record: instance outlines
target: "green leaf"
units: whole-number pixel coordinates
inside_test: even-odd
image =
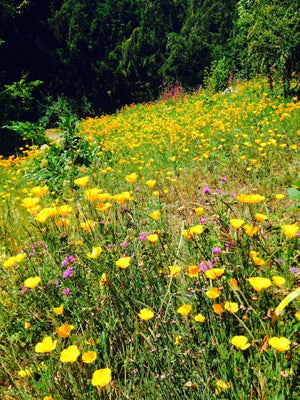
[[[295,201],[300,200],[300,190],[299,190],[295,188],[289,188],[288,191],[289,196]]]

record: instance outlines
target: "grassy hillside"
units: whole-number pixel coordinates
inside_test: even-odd
[[[150,104],[132,105],[111,116],[84,120],[78,124],[72,119],[65,119],[59,141],[38,149],[24,143],[19,156],[0,160],[0,219],[1,239],[0,293],[1,299],[0,324],[0,394],[3,399],[42,399],[46,400],[89,399],[298,399],[299,395],[300,352],[299,339],[300,316],[299,255],[299,180],[299,103],[297,98],[285,100],[270,91],[264,79],[259,77],[251,82],[238,82],[224,93],[212,94],[207,91],[187,96],[181,94]]]

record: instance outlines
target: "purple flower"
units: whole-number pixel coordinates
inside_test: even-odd
[[[74,273],[74,268],[72,267],[70,267],[66,269],[63,273],[63,278],[67,278],[72,277]]]
[[[143,233],[139,236],[139,240],[142,241],[146,240],[149,235],[151,235],[151,232],[147,232],[149,233]]]
[[[72,263],[76,261],[76,258],[70,255],[68,256],[66,256],[62,262],[61,265],[64,266],[69,265],[67,264]]]
[[[122,248],[126,248],[129,244],[128,242],[123,242],[121,243],[120,244],[121,249]]]
[[[216,257],[214,258],[213,258],[212,262],[215,263],[219,261],[219,259],[220,258]]]
[[[282,259],[275,259],[274,261],[279,264],[281,264],[279,263],[285,264],[285,261]]]
[[[231,197],[236,198],[237,196],[237,194],[236,193],[232,193],[231,196]]]
[[[61,292],[65,295],[68,295],[70,293],[70,289],[68,287],[67,289],[65,289]]]
[[[227,180],[227,178],[226,177],[222,177],[221,180],[222,182],[226,182]]]
[[[54,282],[54,285],[58,286],[59,285],[59,281],[58,280],[54,280],[53,284]]]
[[[227,245],[226,246],[230,248],[234,247],[233,246],[233,244],[229,242],[225,244]]]
[[[139,187],[135,188],[135,191],[139,192],[141,189],[142,188]]]
[[[202,223],[207,223],[207,219],[205,218],[201,218],[200,220],[199,218],[199,223],[204,224]]]
[[[215,254],[219,254],[221,251],[222,250],[218,247],[216,247],[212,249],[212,253]]]
[[[202,261],[198,266],[199,269],[203,272],[205,272],[210,269],[213,268],[212,262],[210,260],[208,261]]]
[[[209,194],[210,193],[210,189],[207,187],[206,186],[203,190],[204,193],[207,194],[205,193]]]

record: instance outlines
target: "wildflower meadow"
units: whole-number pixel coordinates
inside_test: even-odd
[[[300,400],[300,324],[299,205],[300,195],[299,168],[300,104],[297,97],[284,99],[259,76],[251,81],[236,81],[224,92],[213,94],[208,89],[188,94],[181,89],[169,91],[167,86],[158,102],[126,106],[113,115],[76,121],[67,117],[57,133],[57,140],[41,147],[34,147],[25,139],[18,155],[0,159],[0,328],[0,398],[4,400],[83,400],[106,399],[167,400],[171,399]]]

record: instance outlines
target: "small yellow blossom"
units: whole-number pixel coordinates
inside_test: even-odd
[[[156,180],[148,180],[147,182],[146,180],[146,184],[149,188],[153,188],[156,184]]]
[[[59,307],[53,308],[54,313],[58,314],[56,315],[61,315],[63,312],[64,306],[62,303]]]
[[[88,351],[90,352],[86,352],[82,354],[82,360],[83,362],[88,364],[92,363],[96,360],[97,356],[97,353],[94,351]]]
[[[52,341],[54,340],[50,336],[43,338],[42,342],[38,343],[35,347],[35,352],[40,353],[49,353],[55,349],[56,348],[57,340]]]
[[[197,278],[199,275],[200,271],[198,266],[196,265],[191,265],[193,266],[189,266],[187,272],[188,275],[193,278]]]
[[[135,173],[131,173],[130,175],[126,175],[125,179],[130,183],[134,183],[138,178],[138,175]]]
[[[244,350],[245,350],[250,347],[250,344],[248,342],[248,338],[244,336],[235,336],[231,339],[231,343],[239,349]]]
[[[124,269],[129,267],[131,259],[131,257],[121,257],[120,259],[116,261],[116,265],[121,268]]]
[[[56,332],[57,332],[59,336],[65,338],[70,336],[71,330],[75,329],[73,325],[69,325],[66,321],[66,323],[57,328]]]
[[[101,387],[105,386],[110,383],[111,379],[112,379],[111,374],[111,369],[109,368],[106,368],[97,370],[93,373],[92,380],[92,385]]]
[[[260,222],[264,221],[268,219],[267,215],[258,213],[254,215],[256,216],[255,217],[258,222]]]
[[[205,316],[200,313],[193,317],[194,320],[198,322],[204,322],[206,318],[205,317]]]
[[[174,276],[172,277],[177,278],[179,274],[182,269],[180,266],[169,266],[168,269],[169,267],[169,272],[170,276]]]
[[[34,276],[36,277],[30,277],[26,279],[23,285],[28,288],[33,289],[40,283],[41,279],[39,276]]]
[[[60,362],[61,361],[65,363],[71,363],[75,362],[80,354],[80,352],[77,346],[76,345],[72,345],[65,349],[61,352],[60,358]]]
[[[280,352],[286,351],[290,350],[290,346],[291,342],[290,340],[284,337],[273,337],[268,340],[270,346],[271,346]]]
[[[217,298],[221,295],[221,291],[217,288],[216,287],[212,287],[206,292],[206,296],[212,299],[216,299]]]
[[[87,222],[80,223],[80,227],[85,230],[90,232],[90,231],[94,230],[93,229],[96,224],[96,222],[89,220],[85,221]]]
[[[84,187],[86,186],[89,181],[89,177],[87,176],[79,178],[78,178],[74,180],[74,182],[77,186]]]
[[[159,237],[158,236],[157,234],[152,234],[148,236],[147,239],[149,241],[152,243],[156,243],[157,242]]]
[[[25,321],[24,326],[26,330],[29,330],[31,327],[32,326],[30,322],[29,321]]]
[[[285,196],[284,194],[277,194],[275,195],[276,199],[281,200],[286,197]]]
[[[271,280],[267,278],[259,277],[251,277],[253,278],[249,278],[249,282],[252,287],[258,292],[259,292],[265,289],[268,289],[272,284]]]
[[[248,224],[247,224],[243,226],[243,228],[248,235],[252,237],[257,234],[257,233],[259,229],[259,227],[250,225]]]
[[[237,303],[233,302],[226,302],[224,306],[224,308],[228,311],[233,314],[237,312],[238,312],[239,308],[239,305]]]
[[[287,280],[283,277],[279,276],[273,276],[272,279],[274,283],[277,287],[280,287],[284,285],[286,281]]]
[[[286,236],[289,238],[294,238],[299,230],[299,228],[297,224],[291,224],[289,225],[282,225],[281,228]]]
[[[145,321],[149,320],[154,317],[154,312],[152,310],[145,308],[143,309],[142,309],[138,315],[139,315],[139,317],[143,320],[147,320]]]
[[[100,255],[102,252],[102,248],[100,247],[93,247],[92,249],[92,253],[87,253],[88,258],[95,259],[100,256]]]
[[[150,215],[149,213],[150,217],[151,217],[155,220],[158,220],[161,214],[161,212],[159,211],[156,211],[152,212]]]
[[[244,220],[240,219],[231,219],[230,222],[231,226],[235,228],[236,229],[242,228],[241,227],[245,222]]]
[[[177,312],[183,316],[188,316],[192,308],[192,306],[190,305],[183,305],[177,309]]]
[[[194,210],[197,215],[197,216],[201,216],[203,214],[204,208],[202,207],[197,207],[199,208],[195,208],[195,210]]]
[[[206,271],[205,272],[206,277],[213,280],[218,278],[222,276],[223,275],[225,270],[222,268],[213,268]]]

